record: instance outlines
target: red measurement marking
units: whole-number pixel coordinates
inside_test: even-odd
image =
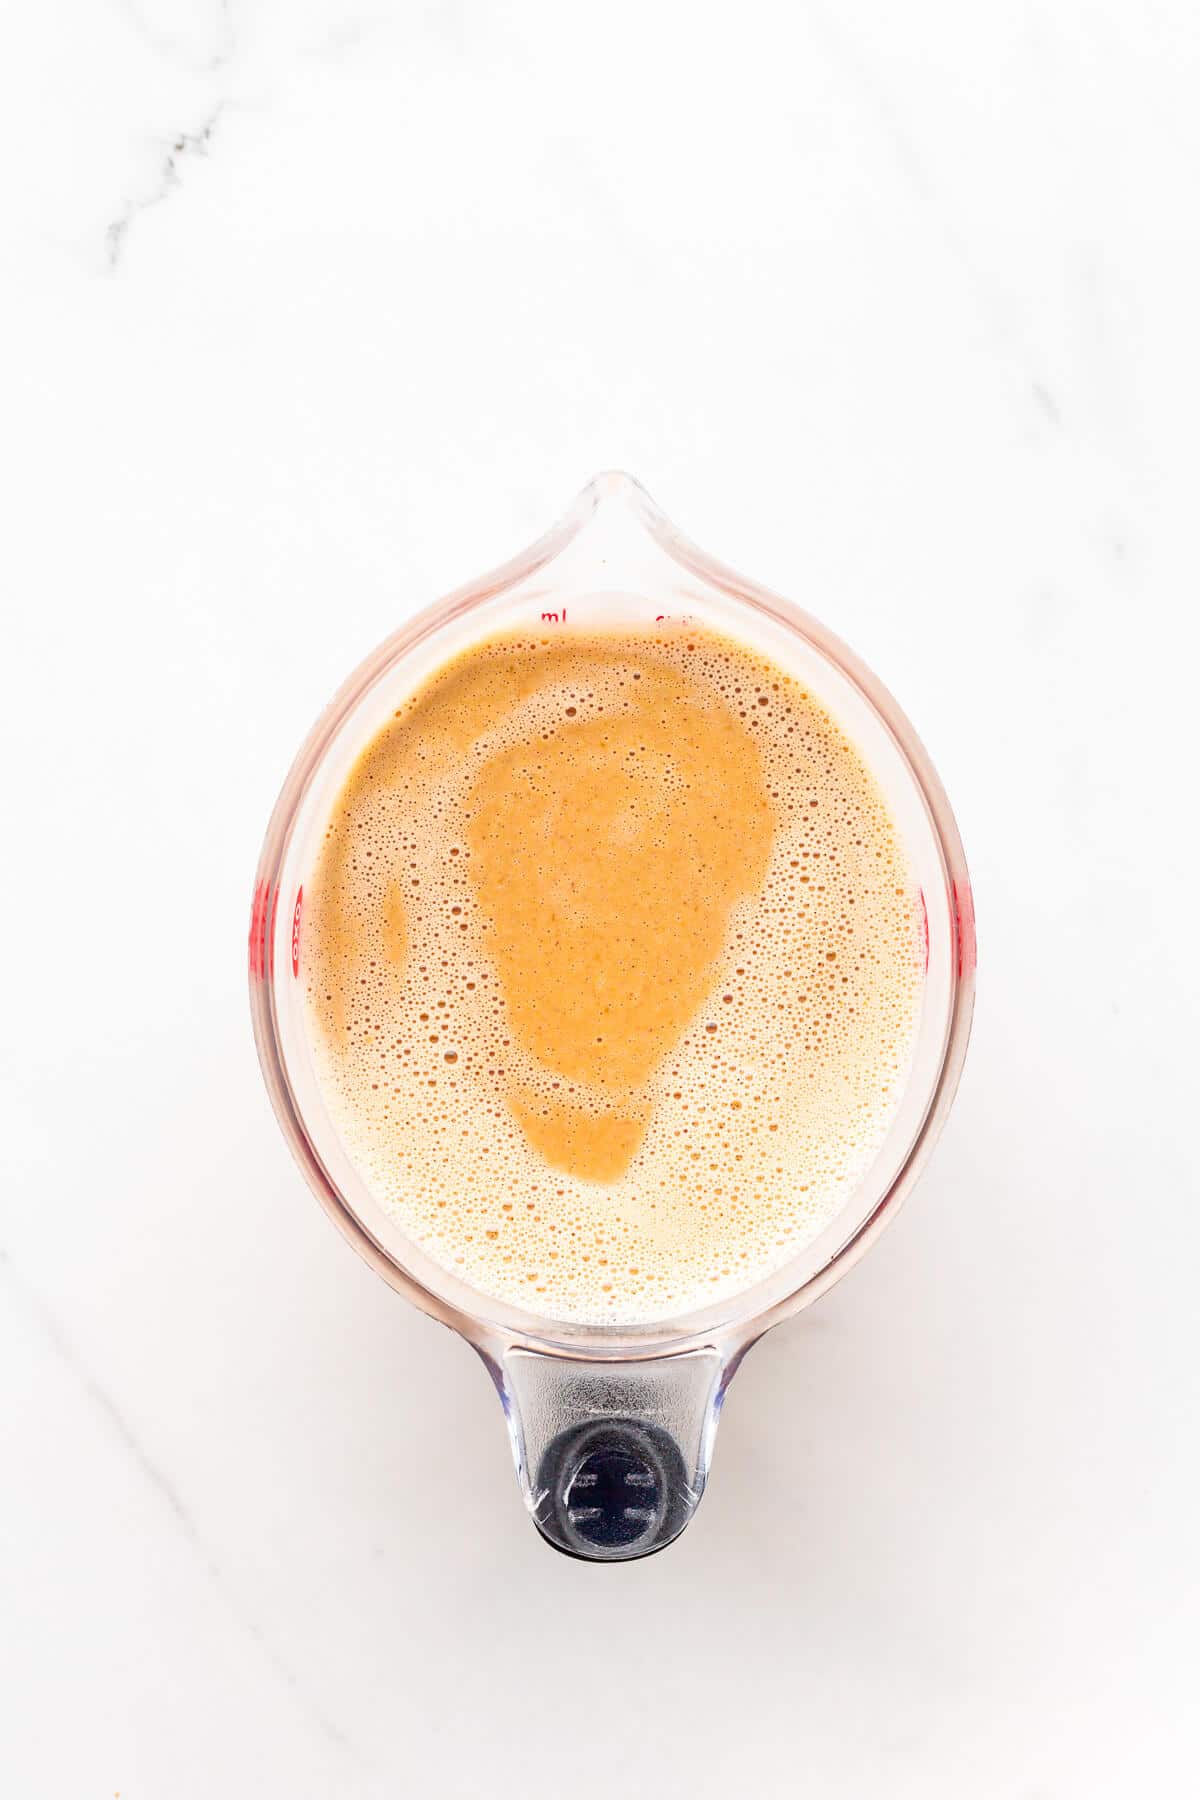
[[[297,891],[292,920],[291,947],[292,973],[294,977],[298,977],[300,954],[300,937],[303,890],[302,885]]]
[[[275,925],[278,906],[279,890],[277,885],[273,891],[269,922],[266,929],[267,967],[272,979],[274,976]]]
[[[928,973],[929,961],[929,934],[927,906],[923,889],[919,893],[921,912],[920,932],[923,954],[925,972]]]
[[[270,893],[268,883],[260,881],[256,886],[253,898],[248,947],[250,976],[254,980],[262,980],[265,975],[267,922]]]
[[[561,621],[564,625],[567,621],[567,608],[563,606],[561,614],[557,611],[541,613],[541,621],[545,623],[557,623]]]
[[[958,945],[958,975],[962,978],[973,973],[976,965],[976,941],[973,897],[969,883],[965,879],[954,884],[953,894]]]

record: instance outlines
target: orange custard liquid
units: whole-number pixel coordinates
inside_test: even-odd
[[[556,1320],[622,1324],[675,1317],[754,1284],[795,1255],[839,1210],[872,1160],[898,1107],[922,993],[915,888],[900,839],[880,791],[851,742],[794,677],[736,641],[693,628],[489,639],[462,653],[427,680],[361,753],[334,808],[306,904],[304,967],[312,1040],[323,1093],[352,1161],[401,1230],[443,1266],[484,1293]]]

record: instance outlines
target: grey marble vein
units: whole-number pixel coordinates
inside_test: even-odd
[[[106,228],[105,241],[107,259],[110,269],[115,269],[120,261],[130,229],[135,219],[148,210],[165,202],[181,181],[180,168],[189,158],[207,155],[215,131],[228,103],[225,99],[218,102],[195,130],[179,133],[164,151],[155,188],[148,194],[131,202]]]
[[[175,1484],[146,1449],[117,1402],[92,1373],[47,1303],[15,1268],[8,1253],[0,1251],[0,1277],[104,1421],[109,1432],[169,1514],[231,1618],[256,1647],[264,1661],[291,1696],[307,1721],[341,1752],[362,1768],[363,1758],[344,1730],[327,1716],[280,1657],[259,1624],[237,1604],[223,1570],[211,1552]]]
[[[897,166],[935,224],[947,250],[962,269],[998,343],[1003,344],[1019,364],[1027,383],[1029,396],[1042,419],[1057,430],[1064,424],[1061,406],[1042,369],[1040,355],[1030,343],[1010,296],[981,268],[968,241],[947,208],[889,93],[877,78],[855,40],[819,0],[806,0],[805,11],[814,35],[828,56],[854,84],[890,147]]]
[[[137,32],[151,49],[192,73],[209,73],[219,71],[231,61],[235,47],[232,0],[214,0],[214,48],[209,52],[196,53],[182,40],[170,34],[151,21],[137,0],[124,0],[123,11]]]

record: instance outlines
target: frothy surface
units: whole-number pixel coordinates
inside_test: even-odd
[[[471,648],[433,675],[362,752],[335,806],[305,908],[302,968],[321,1088],[352,1161],[401,1230],[455,1275],[496,1298],[561,1321],[628,1323],[675,1317],[750,1286],[790,1259],[827,1224],[855,1188],[895,1116],[911,1051],[922,984],[913,878],[885,801],[854,747],[801,684],[756,652],[710,633],[673,627],[665,632],[496,638]]]

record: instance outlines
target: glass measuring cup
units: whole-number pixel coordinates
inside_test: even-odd
[[[636,482],[619,472],[594,479],[556,526],[521,556],[415,617],[374,653],[333,699],[292,766],[271,820],[256,877],[249,943],[251,1008],[261,1067],[282,1129],[307,1180],[343,1234],[394,1289],[463,1336],[479,1353],[501,1396],[525,1501],[542,1535],[558,1549],[590,1561],[628,1560],[663,1548],[686,1526],[703,1492],[723,1396],[744,1354],[762,1333],[824,1292],[869,1246],[910,1189],[947,1114],[965,1055],[973,993],[975,952],[972,901],[962,849],[947,800],[913,729],[876,679],[819,622],[713,561],[679,535]],[[310,1052],[303,994],[304,900],[330,811],[360,750],[429,674],[471,643],[510,629],[593,630],[668,621],[693,621],[753,646],[799,677],[850,737],[876,777],[901,832],[921,893],[927,966],[914,1052],[901,1102],[885,1141],[853,1195],[821,1233],[771,1277],[704,1310],[643,1326],[573,1324],[516,1309],[464,1284],[403,1236],[351,1163],[326,1109]]]

